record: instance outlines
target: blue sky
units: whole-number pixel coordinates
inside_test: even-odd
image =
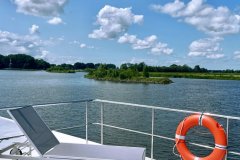
[[[153,65],[168,66],[172,64],[177,64],[181,65],[186,64],[192,67],[198,64],[209,69],[240,69],[240,4],[238,0],[187,0],[147,0],[138,2],[127,0],[116,1],[94,0],[87,1],[67,0],[56,0],[52,1],[46,0],[0,0],[0,54],[6,55],[12,53],[23,53],[31,55],[37,58],[42,58],[52,63],[76,63],[74,62],[113,63],[119,65],[123,63],[138,63],[143,61],[149,65]]]

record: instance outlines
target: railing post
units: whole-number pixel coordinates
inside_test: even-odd
[[[33,147],[29,146],[29,154],[31,157],[32,153],[32,148]]]
[[[152,107],[152,122],[151,120],[152,124],[151,139],[151,160],[153,160],[153,152],[154,146],[153,148],[154,142],[154,110]]]
[[[86,108],[85,113],[85,121],[86,133],[85,131],[86,135],[86,144],[88,144],[88,102],[86,102],[86,106],[85,110]]]
[[[228,146],[229,133],[229,118],[227,118],[227,124],[226,128],[227,140],[227,144]],[[228,154],[228,150],[227,150],[225,158],[225,160],[227,160]]]
[[[103,144],[103,109],[104,105],[105,104],[101,103],[101,144]]]

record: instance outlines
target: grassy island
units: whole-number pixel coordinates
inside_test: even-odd
[[[107,65],[101,65],[97,68],[99,69],[89,71],[87,75],[85,75],[86,78],[104,81],[120,82],[127,83],[144,83],[163,84],[167,84],[174,83],[168,78],[150,78],[149,76],[148,67],[144,65],[143,72],[139,72],[136,68],[118,69],[109,69],[105,66]]]
[[[63,67],[59,66],[53,66],[49,68],[48,67],[47,72],[58,73],[75,73],[75,70]]]

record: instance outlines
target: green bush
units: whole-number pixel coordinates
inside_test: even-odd
[[[119,76],[119,77],[121,80],[124,79],[128,79],[128,77],[126,73],[125,72],[121,72]]]
[[[114,69],[110,69],[108,70],[107,71],[107,77],[112,78],[118,78],[119,77],[119,73],[118,70]]]

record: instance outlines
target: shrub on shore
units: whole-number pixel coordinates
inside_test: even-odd
[[[47,72],[62,73],[75,73],[75,70],[66,68],[59,66],[53,66],[49,68],[48,67]]]
[[[142,74],[135,68],[131,68],[113,69],[106,69],[108,68],[104,65],[100,65],[97,70],[92,70],[84,77],[97,80],[120,82],[133,83],[147,83],[164,84],[168,84],[173,82],[170,79],[166,78],[151,78],[149,77],[149,73],[147,69],[144,70],[143,74]]]

